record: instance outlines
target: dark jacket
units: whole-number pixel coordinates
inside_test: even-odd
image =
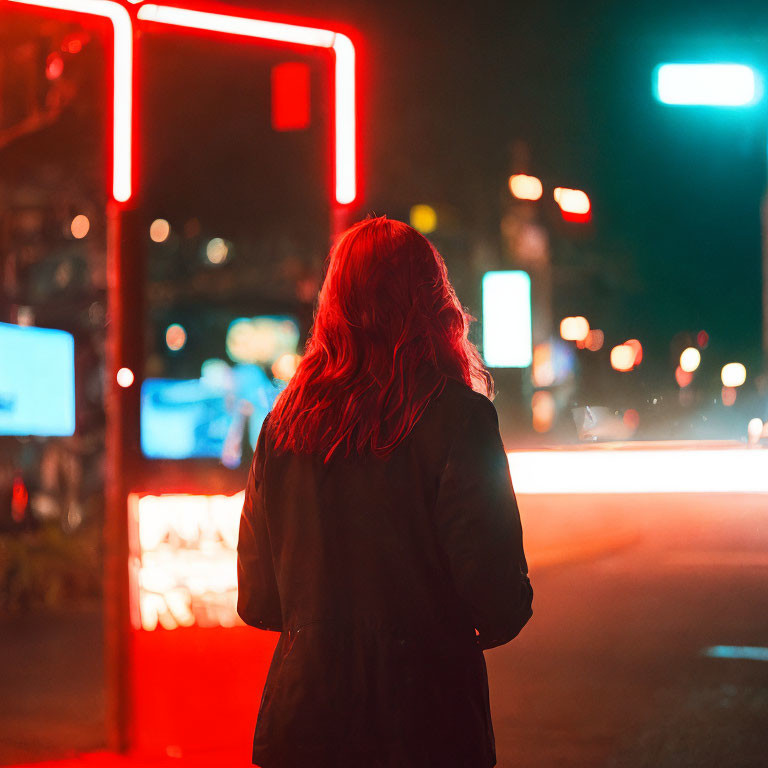
[[[320,456],[275,453],[267,421],[262,429],[249,476],[238,544],[239,614],[248,625],[281,632],[263,692],[253,746],[253,762],[265,768],[487,768],[496,763],[485,662],[482,651],[514,639],[531,616],[532,593],[523,549],[520,519],[493,403],[454,380],[429,405],[411,433],[385,461],[371,457],[334,458],[326,465]]]

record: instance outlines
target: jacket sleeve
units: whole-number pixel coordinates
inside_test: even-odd
[[[532,616],[532,589],[527,574],[528,569],[523,547],[521,522],[510,475],[508,462],[499,431],[496,409],[487,397],[474,402],[454,440],[440,481],[436,513],[438,537],[447,559],[457,592],[473,620],[481,649],[486,649],[501,645],[513,639]]]
[[[263,482],[267,420],[265,420],[260,433],[248,477],[243,508],[240,521],[237,555],[238,594],[237,611],[244,622],[260,629],[278,631],[282,629],[281,607],[274,568],[264,505]]]

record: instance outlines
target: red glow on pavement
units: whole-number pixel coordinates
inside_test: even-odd
[[[292,131],[306,129],[310,123],[310,73],[309,68],[306,64],[299,62],[287,62],[273,67],[271,75],[271,116],[273,129],[279,131]]]
[[[132,722],[136,733],[135,751],[141,755],[169,755],[183,758],[182,764],[187,766],[187,757],[208,752],[208,762],[200,762],[200,766],[248,766],[254,727],[264,682],[279,634],[241,626],[232,627],[184,627],[171,631],[161,629],[151,632],[136,629],[130,633],[134,663],[132,676],[133,706]],[[237,751],[232,760],[221,759],[220,750]]]

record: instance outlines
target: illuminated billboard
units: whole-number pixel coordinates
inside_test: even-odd
[[[207,361],[201,378],[185,380],[161,379],[145,379],[141,391],[141,449],[146,457],[154,459],[173,459],[204,458],[219,459],[227,468],[240,466],[242,459],[242,446],[246,442],[254,449],[262,423],[285,382],[271,380],[260,366],[254,365],[237,365],[231,368],[223,361]]]
[[[230,626],[242,623],[237,615],[237,546],[240,514],[243,506],[244,491],[231,496],[171,494],[139,496],[133,493],[129,498],[131,533],[131,617],[134,628],[147,630],[170,629],[195,625],[203,627]]]
[[[483,275],[482,286],[483,358],[489,367],[529,367],[532,361],[532,330],[531,283],[529,275],[524,271],[510,270],[508,271],[489,271]]]
[[[74,338],[65,331],[0,323],[0,435],[37,436],[60,436],[73,435],[75,428]]]

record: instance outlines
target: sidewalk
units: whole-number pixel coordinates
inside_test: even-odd
[[[106,752],[99,752],[81,755],[71,759],[30,763],[16,766],[12,768],[168,768],[182,765],[186,768],[206,768],[210,767],[223,768],[248,768],[251,764],[249,757],[243,758],[242,751],[236,752],[220,752],[180,757],[152,758],[144,758],[128,756],[122,756]]]

